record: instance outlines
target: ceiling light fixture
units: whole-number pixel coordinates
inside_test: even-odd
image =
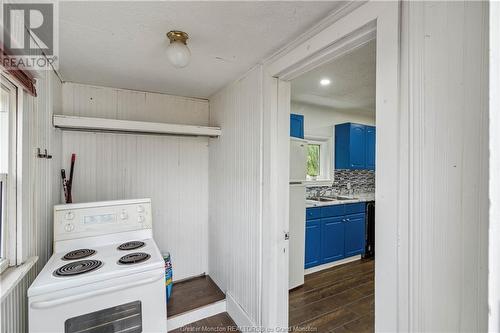
[[[166,51],[167,57],[174,67],[178,68],[182,68],[188,65],[190,61],[191,53],[187,45],[187,40],[189,37],[187,33],[180,31],[172,30],[174,31],[170,31],[166,34],[170,41]]]
[[[321,85],[324,86],[330,85],[331,82],[330,79],[328,79],[324,78],[326,79],[321,79],[320,82]]]

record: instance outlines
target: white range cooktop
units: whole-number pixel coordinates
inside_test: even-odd
[[[164,268],[164,260],[158,248],[152,239],[130,239],[130,241],[143,241],[145,245],[139,248],[130,250],[119,250],[118,247],[121,243],[85,248],[96,252],[88,257],[74,260],[66,260],[62,258],[68,253],[67,251],[55,253],[49,260],[28,290],[28,296],[35,296],[76,287],[81,287],[87,285],[90,290],[93,283],[135,274]],[[56,276],[55,271],[65,265],[84,260],[97,260],[103,262],[98,268],[88,272],[70,276]],[[126,264],[119,263],[120,258],[133,253],[146,253],[151,256],[148,259],[138,263]]]

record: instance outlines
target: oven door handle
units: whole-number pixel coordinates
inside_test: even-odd
[[[135,281],[129,284],[122,284],[100,289],[85,293],[70,296],[53,300],[47,301],[43,301],[35,302],[30,305],[32,309],[41,309],[48,308],[71,302],[90,297],[100,295],[107,294],[121,289],[128,288],[151,283],[156,281],[160,279],[165,279],[165,274],[160,275],[156,275],[142,280]]]

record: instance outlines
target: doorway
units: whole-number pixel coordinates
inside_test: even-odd
[[[263,265],[263,292],[262,301],[263,325],[267,327],[285,327],[289,326],[288,305],[289,268],[288,241],[283,236],[289,229],[289,193],[290,105],[291,81],[303,74],[326,63],[371,40],[376,39],[376,131],[375,200],[377,204],[375,231],[377,259],[375,265],[375,331],[398,331],[398,327],[404,327],[408,308],[407,291],[408,266],[402,258],[407,254],[407,184],[404,180],[407,173],[405,151],[401,149],[399,98],[399,21],[400,15],[398,2],[369,2],[357,5],[341,17],[331,17],[329,23],[315,30],[277,56],[268,61],[264,67],[264,161],[270,165],[268,173],[264,173],[264,181],[270,185],[263,197],[264,209],[264,220],[270,221],[263,226],[263,251],[265,258]]]
[[[376,38],[360,44],[328,62],[310,70],[291,80],[290,129],[289,260],[289,325],[294,330],[313,330],[322,332],[353,331],[374,331],[375,204],[376,84]]]

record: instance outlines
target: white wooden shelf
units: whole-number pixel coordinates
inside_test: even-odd
[[[94,131],[131,133],[144,134],[182,135],[191,136],[199,136],[218,137],[221,133],[220,127],[213,127],[190,125],[173,124],[152,122],[135,121],[99,118],[58,115],[53,115],[53,125],[57,128],[69,130]]]

